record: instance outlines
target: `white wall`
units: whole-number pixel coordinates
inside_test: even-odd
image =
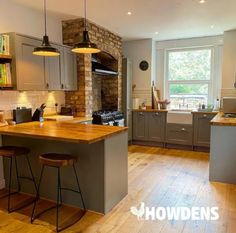
[[[132,72],[133,76],[133,84],[136,85],[136,86],[133,93],[134,98],[140,98],[140,103],[147,99],[147,104],[150,104],[151,92],[151,84],[152,76],[154,73],[152,69],[153,69],[153,63],[154,59],[152,51],[153,49],[153,43],[152,39],[142,39],[144,40],[139,40],[129,41],[123,42],[123,55],[128,58],[132,63],[133,68]],[[140,70],[139,65],[142,60],[146,60],[149,64],[149,70],[145,71]]]
[[[222,96],[236,96],[236,91],[234,87],[234,83],[236,78],[236,30],[231,30],[233,31],[228,31],[224,33],[224,40],[223,57],[223,61],[222,80]]]
[[[41,38],[43,36],[44,32],[43,12],[41,12],[28,8],[19,5],[15,3],[13,3],[9,0],[1,0],[0,26],[0,33],[7,32],[16,32],[20,33]],[[55,17],[48,16],[48,33],[50,40],[55,42],[62,43],[62,28],[61,23],[59,19]],[[43,5],[43,0],[42,3]]]

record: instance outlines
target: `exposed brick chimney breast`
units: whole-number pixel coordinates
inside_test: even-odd
[[[122,38],[119,36],[89,21],[87,21],[90,39],[94,43],[96,43],[101,50],[110,54],[117,60],[118,77],[103,77],[98,75],[92,74],[91,55],[85,55],[81,54],[77,55],[78,75],[78,90],[66,92],[66,104],[74,106],[76,109],[77,116],[91,116],[92,112],[104,108],[115,108],[121,109],[122,99]],[[78,19],[62,21],[63,33],[63,43],[72,46],[81,40],[84,27],[84,21],[83,17]]]

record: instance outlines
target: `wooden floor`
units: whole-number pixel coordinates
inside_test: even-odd
[[[209,155],[205,153],[148,147],[134,146],[129,147],[129,195],[108,214],[104,216],[89,212],[85,215],[81,221],[64,232],[88,232],[93,233],[97,232],[104,233],[156,233],[160,232],[165,233],[179,232],[184,233],[219,233],[232,233],[236,232],[236,186],[217,183],[209,183],[208,178]],[[195,206],[219,206],[220,219],[217,221],[159,221],[138,221],[137,218],[130,213],[130,206],[139,206],[140,202],[144,202],[148,206],[186,206],[190,207]],[[19,213],[13,213],[9,216],[24,222],[29,222],[28,216],[30,212],[31,208],[27,208]],[[55,216],[51,213],[46,218],[41,219],[47,222],[36,222],[36,224],[42,224],[49,229],[53,229],[52,222]],[[62,218],[68,217],[71,211],[66,209]],[[47,203],[42,203],[42,205],[47,205]]]

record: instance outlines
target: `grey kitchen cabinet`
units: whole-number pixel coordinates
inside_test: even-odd
[[[159,111],[154,112],[138,111],[134,111],[133,114],[133,140],[141,141],[158,142],[164,142],[165,138],[166,114],[165,112],[157,112]]]
[[[140,140],[144,141],[147,140],[147,115],[143,112],[133,112],[133,140]]]
[[[62,73],[61,84],[62,89],[67,90],[76,90],[77,88],[77,68],[76,55],[72,52],[70,47],[64,46],[63,49],[63,56],[61,57],[63,61]]]
[[[188,124],[180,124],[168,123],[166,127],[166,143],[184,145],[192,145],[192,125]]]
[[[12,68],[12,74],[14,82],[16,82],[17,86],[17,90],[32,90],[43,90],[68,90],[68,91],[77,89],[77,69],[76,56],[71,52],[71,48],[67,46],[52,43],[52,46],[57,48],[60,52],[60,56],[56,57],[48,57],[36,56],[32,54],[34,48],[40,46],[42,42],[41,39],[31,37],[15,33],[9,33],[10,39],[10,52],[13,57]]]
[[[165,138],[165,132],[166,118],[166,114],[165,114],[158,112],[149,112],[145,114],[147,114],[148,126],[148,139],[149,141],[160,142],[164,142]]]
[[[194,146],[205,147],[209,147],[210,145],[210,138],[211,130],[210,121],[215,117],[216,113],[207,114],[203,113],[193,113],[193,129],[194,127],[193,134],[193,144]]]
[[[13,76],[15,72],[17,79],[17,89],[20,90],[44,90],[45,88],[45,83],[44,62],[44,58],[39,56],[36,56],[32,54],[34,48],[41,45],[41,41],[39,40],[17,35],[15,38],[15,46],[11,48],[15,50],[14,57],[16,63],[14,63],[13,70],[14,68],[13,74]]]
[[[57,48],[60,52],[60,56],[54,57],[45,57],[45,89],[48,90],[59,90],[62,88],[61,81],[62,77],[63,61],[61,57],[62,55],[63,57],[63,47],[55,44],[52,44],[53,47]]]

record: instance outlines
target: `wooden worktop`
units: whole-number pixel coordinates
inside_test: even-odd
[[[161,110],[155,109],[134,109],[131,111],[136,112],[168,112],[168,110],[166,109],[159,109]]]
[[[227,118],[223,117],[223,113],[222,112],[218,113],[213,119],[212,118],[211,125],[220,126],[236,126],[236,118]]]
[[[217,111],[193,111],[190,113],[194,114],[198,114],[211,115],[215,115],[219,112]]]
[[[0,134],[4,135],[8,135],[44,139],[64,141],[72,142],[77,143],[86,143],[88,144],[96,142],[120,133],[128,129],[125,127],[108,126],[88,124],[88,125],[84,124],[80,124],[73,121],[60,122],[54,121],[45,121],[42,125],[38,122],[32,122],[15,125],[0,127]]]

